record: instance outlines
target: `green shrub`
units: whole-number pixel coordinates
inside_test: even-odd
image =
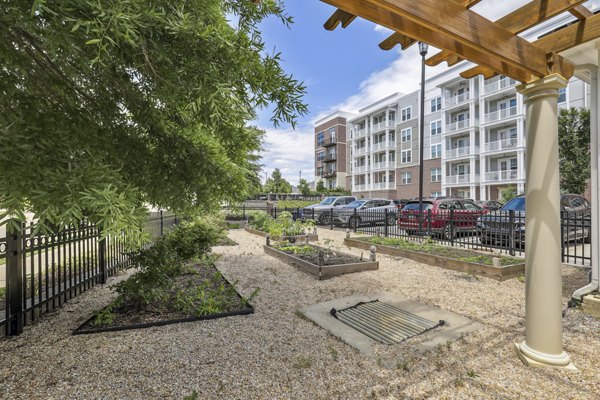
[[[303,208],[313,204],[318,203],[318,201],[293,200],[281,200],[277,202],[277,208],[280,209],[286,209],[284,208],[290,209]]]

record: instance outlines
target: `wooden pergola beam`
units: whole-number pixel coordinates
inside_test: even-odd
[[[584,20],[593,16],[594,14],[588,9],[584,6],[582,5],[578,5],[569,10],[572,15],[581,20]]]
[[[344,29],[352,22],[356,19],[356,16],[340,9],[337,9],[333,14],[324,24],[325,29],[333,31],[340,23]]]
[[[538,77],[546,76],[548,72],[546,53],[525,40],[498,26],[476,13],[469,10],[454,2],[435,0],[422,0],[416,3],[410,0],[322,0],[353,15],[360,16],[405,35],[451,52],[479,64],[523,82],[529,81],[532,75]],[[568,71],[564,71],[567,76]]]
[[[576,8],[580,7],[587,10],[585,7],[579,5],[586,0],[534,0],[513,11],[495,22],[499,26],[506,29],[514,34],[518,34],[565,11],[572,11]],[[435,66],[447,60],[453,55],[449,52],[443,51],[426,60],[427,66]]]
[[[390,50],[397,45],[401,45],[402,50],[405,50],[417,42],[413,39],[396,32],[390,36],[380,43],[379,46],[382,50]],[[459,4],[463,7],[469,8],[475,5],[482,0],[452,0]]]
[[[591,17],[544,36],[531,43],[547,53],[559,53],[570,48],[595,39],[600,37],[600,14],[596,14]],[[477,66],[461,73],[464,78],[475,76],[480,69]]]

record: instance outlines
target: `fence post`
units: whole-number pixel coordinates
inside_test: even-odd
[[[98,229],[99,240],[98,243],[98,265],[100,273],[100,284],[106,284],[107,280],[107,275],[106,252],[106,237],[102,237],[103,234],[101,226]]]
[[[334,210],[332,207],[330,210],[330,230],[333,230],[334,226],[334,223],[333,219],[334,215]]]
[[[515,235],[516,231],[515,218],[515,211],[513,210],[509,210],[509,224],[510,228],[509,239],[509,255],[514,256],[515,254]],[[520,234],[519,235],[519,239],[521,239]]]
[[[274,219],[277,219],[277,207],[275,207],[273,208],[274,212]]]
[[[160,220],[160,236],[162,237],[164,233],[164,224],[163,213],[163,209],[159,210]]]
[[[8,291],[6,301],[7,309],[7,336],[18,335],[22,333],[24,324],[23,301],[24,294],[23,291],[23,261],[21,256],[23,249],[23,225],[19,222],[18,228],[10,226],[7,231],[6,266]]]
[[[246,205],[244,204],[242,209],[243,213],[242,218],[244,221],[246,218]]]
[[[388,237],[388,208],[384,209],[384,237]]]
[[[354,217],[353,232],[356,233],[357,231],[358,224],[357,221],[357,208],[354,208]]]
[[[428,226],[427,228],[428,232],[428,236],[431,237],[432,235],[432,227],[433,223],[432,218],[432,211],[433,210],[429,209],[427,211]]]
[[[454,240],[455,232],[454,227],[455,223],[454,214],[454,209],[451,209],[450,212],[450,241],[452,248],[454,245]]]

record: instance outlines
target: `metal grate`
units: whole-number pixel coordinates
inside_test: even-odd
[[[369,337],[379,342],[386,344],[397,344],[409,338],[426,332],[439,326],[444,325],[444,320],[434,322],[408,312],[399,308],[376,300],[371,302],[363,303],[341,310],[331,309],[331,315],[340,321]]]

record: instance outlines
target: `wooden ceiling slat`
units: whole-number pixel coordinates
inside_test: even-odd
[[[415,40],[405,35],[395,32],[390,36],[380,43],[379,46],[382,50],[390,50],[397,45],[401,45],[402,50],[406,50],[408,48],[416,42]]]
[[[515,34],[520,33],[559,14],[568,10],[572,12],[575,8],[584,7],[579,5],[586,0],[535,0],[526,4],[496,21],[495,23]],[[429,58],[425,63],[430,66],[434,66],[448,60],[451,55],[448,51],[441,54],[436,54],[436,58]]]
[[[588,9],[584,6],[582,5],[578,5],[569,10],[572,15],[581,20],[584,20],[593,16],[594,14]]]
[[[324,24],[325,29],[332,31],[341,23],[343,28],[345,28],[352,22],[356,19],[356,16],[340,9],[337,9],[333,14]]]

